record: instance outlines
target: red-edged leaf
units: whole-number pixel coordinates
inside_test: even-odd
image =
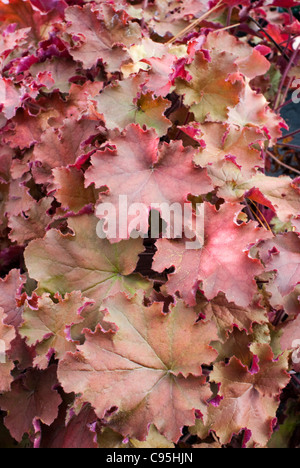
[[[235,62],[238,66],[239,71],[250,79],[266,74],[270,68],[271,64],[260,52],[260,51],[250,46],[247,42],[242,42],[227,32],[223,31],[219,32],[215,32],[208,35],[206,43],[202,48],[214,49],[221,51],[230,51],[235,57]],[[235,1],[236,4],[241,4],[241,2]]]
[[[173,69],[175,62],[176,56],[169,55],[161,57],[144,58],[143,61],[151,67],[147,74],[147,81],[145,85],[145,89],[152,91],[155,95],[160,96],[166,96],[170,92],[172,85],[172,79]]]
[[[227,365],[223,363],[216,364],[210,377],[212,381],[221,384],[220,391],[223,398],[219,406],[212,409],[212,422],[210,429],[215,430],[223,445],[229,442],[234,434],[238,434],[241,430],[246,428],[251,431],[251,442],[264,447],[271,436],[277,409],[279,405],[279,395],[281,391],[289,382],[289,376],[286,371],[288,367],[287,356],[284,355],[275,360],[270,346],[265,344],[255,344],[250,347],[256,364],[255,369],[250,370],[234,356]]]
[[[66,410],[65,405],[61,405],[59,411],[59,416],[50,427],[42,424],[41,433],[41,440],[39,444],[39,448],[65,448],[69,449],[90,448],[98,448],[96,441],[96,434],[94,429],[97,418],[94,411],[89,405],[85,405],[78,414],[71,414],[70,418],[66,421]]]
[[[278,138],[282,136],[282,128],[289,128],[280,115],[271,110],[265,97],[261,94],[256,93],[247,83],[241,94],[239,102],[235,108],[229,109],[228,120],[230,123],[238,125],[242,127],[247,126],[257,126],[264,130],[269,138],[271,143],[275,143]]]
[[[11,391],[0,396],[0,405],[1,409],[8,412],[5,418],[5,424],[11,434],[17,441],[21,441],[24,433],[28,433],[33,430],[34,419],[38,419],[49,426],[56,419],[58,412],[58,408],[62,400],[55,388],[58,384],[56,373],[56,366],[52,366],[43,371],[32,369],[21,375],[13,382]]]
[[[152,130],[143,130],[137,125],[131,125],[122,133],[116,133],[110,142],[115,148],[97,152],[92,157],[92,166],[86,173],[86,181],[88,186],[94,183],[97,188],[108,187],[109,191],[103,200],[112,203],[119,216],[119,196],[127,196],[128,206],[135,203],[143,203],[147,211],[141,215],[142,223],[142,232],[145,228],[148,232],[148,214],[152,205],[166,202],[170,205],[174,203],[184,204],[189,194],[199,195],[211,191],[212,187],[206,171],[196,167],[193,163],[194,148],[184,148],[180,142],[159,145],[157,134]],[[130,236],[129,229],[131,220],[137,215],[129,215],[126,236]]]
[[[288,222],[293,215],[296,216],[300,213],[300,195],[299,182],[293,180],[289,177],[285,176],[277,177],[272,177],[261,174],[257,174],[244,185],[244,187],[248,186],[249,190],[246,194],[247,198],[254,200],[258,203],[266,206],[276,213],[282,222]]]
[[[31,32],[30,37],[37,42],[43,38],[47,37],[49,30],[49,23],[58,19],[58,11],[54,9],[49,15],[42,15],[40,11],[35,11],[32,7],[30,0],[9,0],[7,3],[1,2],[0,7],[0,21],[6,24],[16,23],[21,28],[31,27]]]
[[[227,119],[229,107],[234,107],[239,103],[240,95],[243,88],[242,81],[230,80],[230,75],[234,75],[237,71],[237,67],[234,62],[234,56],[227,52],[223,52],[213,51],[210,61],[205,57],[203,52],[199,51],[195,55],[193,62],[185,67],[190,75],[189,82],[179,77],[176,81],[176,92],[184,96],[184,103],[189,106],[198,121],[203,122],[206,120],[223,122]]]
[[[109,86],[105,88],[99,96],[94,98],[97,104],[97,109],[99,113],[103,115],[104,120],[108,129],[118,128],[121,132],[128,124],[134,123],[138,124],[142,127],[145,125],[150,128],[154,128],[160,137],[166,134],[168,129],[171,125],[170,120],[165,117],[164,113],[171,105],[170,101],[161,97],[155,98],[151,92],[142,94],[140,85],[143,79],[141,76],[136,76]]]
[[[102,19],[98,11],[93,11],[90,5],[88,4],[82,8],[78,6],[69,7],[65,13],[66,20],[70,23],[65,31],[74,37],[72,38],[79,38],[79,43],[69,50],[73,58],[83,63],[84,67],[88,69],[97,64],[98,60],[102,60],[109,71],[114,71],[118,70],[123,62],[130,58],[124,46],[128,46],[134,43],[139,36],[140,32],[139,24],[128,21],[128,15],[122,11],[117,12],[109,5],[105,5],[106,15]]]
[[[151,287],[151,283],[134,273],[139,259],[139,254],[144,251],[142,239],[131,239],[127,241],[123,241],[117,245],[111,245],[108,240],[100,239],[97,235],[97,229],[98,219],[92,215],[83,215],[75,218],[70,218],[68,223],[74,234],[63,235],[55,229],[48,231],[44,239],[35,240],[30,243],[25,252],[25,261],[30,277],[39,282],[39,291],[63,295],[77,291],[81,291],[83,296],[95,302],[95,306],[88,314],[84,326],[93,327],[99,322],[99,307],[105,298],[122,290],[131,296],[141,289],[143,294]]]
[[[52,217],[48,214],[53,200],[50,198],[44,198],[38,203],[34,203],[26,213],[26,215],[22,213],[16,216],[10,216],[8,224],[11,230],[9,237],[13,242],[17,242],[22,245],[27,243],[31,240],[44,237],[47,228],[51,222]]]
[[[0,40],[0,55],[5,58],[13,51],[20,46],[26,43],[30,29],[31,28],[27,28],[17,29],[17,31],[15,27],[8,27],[2,34]]]
[[[63,298],[58,295],[55,296],[55,302],[46,294],[39,298],[33,309],[28,302],[25,306],[23,314],[23,323],[19,331],[22,337],[26,337],[26,341],[29,346],[35,345],[36,357],[33,363],[42,370],[47,367],[53,353],[57,359],[62,358],[67,351],[76,351],[76,345],[72,339],[72,334],[71,327],[76,324],[83,322],[84,318],[80,315],[84,309],[92,304],[82,296],[80,292],[74,292],[67,295]]]
[[[84,184],[85,180],[83,171],[72,166],[70,167],[61,167],[53,169],[52,173],[54,177],[53,185],[56,189],[55,196],[56,199],[66,211],[71,211],[77,214],[86,206],[91,204],[95,204],[98,199],[98,190],[96,190],[92,187],[85,188]],[[75,186],[77,190],[73,190]]]
[[[197,303],[202,314],[204,314],[206,320],[212,320],[217,325],[220,338],[225,340],[229,333],[233,331],[235,326],[241,330],[245,330],[250,333],[253,331],[253,324],[257,323],[260,324],[267,323],[268,320],[265,309],[259,305],[258,301],[254,301],[249,307],[240,307],[231,302],[227,301],[223,293],[220,293],[217,297],[210,301],[208,301],[204,298],[198,299]]]
[[[201,364],[213,361],[217,353],[208,345],[215,335],[215,326],[211,323],[195,323],[197,315],[179,302],[168,315],[162,314],[162,306],[157,303],[145,308],[137,297],[131,300],[120,294],[104,302],[107,310],[106,322],[114,322],[118,330],[116,334],[109,332],[104,334],[99,327],[94,334],[87,331],[85,345],[75,354],[70,354],[59,364],[59,378],[66,392],[74,391],[81,395],[80,400],[90,402],[94,408],[98,417],[103,418],[106,412],[114,407],[118,408],[117,414],[113,416],[110,426],[125,436],[135,437],[141,440],[145,440],[150,423],[154,423],[160,432],[170,440],[177,441],[181,434],[181,428],[195,420],[194,410],[198,408],[205,416],[206,410],[205,402],[210,393],[202,378]]]
[[[21,107],[21,103],[22,91],[15,86],[11,80],[0,77],[0,103],[1,109],[6,119],[10,119],[14,117],[18,108]]]
[[[296,285],[300,283],[300,239],[296,233],[289,232],[285,234],[276,236],[276,238],[268,240],[261,245],[259,249],[259,254],[268,271],[275,271],[276,273],[275,283],[278,288],[280,293],[285,296],[292,292]]]
[[[11,384],[13,380],[11,373],[14,367],[14,363],[10,360],[8,356],[8,352],[11,348],[11,344],[15,338],[16,334],[14,327],[10,325],[6,325],[4,322],[6,318],[3,308],[0,308],[0,391],[1,393],[9,391]]]
[[[21,297],[21,293],[25,282],[25,278],[21,274],[19,270],[13,269],[15,270],[11,270],[4,280],[0,278],[0,307],[3,308],[4,312],[6,316],[4,322],[8,325],[13,325],[17,328],[20,324],[22,319],[22,310],[19,306],[18,302]]]
[[[280,339],[281,348],[284,350],[294,350],[291,358],[293,368],[296,372],[300,372],[300,361],[299,357],[300,345],[300,315],[298,315],[295,320],[288,322],[283,328],[282,335]]]
[[[30,0],[31,5],[36,9],[42,13],[46,13],[46,14],[53,10],[60,11],[58,12],[63,13],[68,4],[63,0]]]
[[[157,241],[158,252],[155,254],[153,266],[154,271],[161,272],[170,267],[175,267],[175,272],[168,275],[167,289],[170,294],[174,294],[178,291],[187,303],[191,305],[195,304],[195,294],[201,281],[203,286],[200,286],[208,300],[213,299],[221,291],[225,293],[227,300],[243,307],[247,307],[251,303],[256,290],[255,276],[259,275],[263,270],[262,264],[256,259],[251,258],[249,252],[250,247],[262,238],[270,238],[270,233],[257,228],[254,222],[244,223],[238,225],[235,219],[241,208],[237,205],[227,203],[218,210],[209,204],[205,204],[204,229],[204,246],[198,250],[186,249],[186,241],[172,241],[161,239]]]
[[[91,120],[86,120],[74,121],[72,118],[64,121],[64,124],[59,131],[55,132],[50,126],[43,135],[40,144],[35,147],[34,152],[34,160],[42,163],[46,170],[49,171],[53,168],[67,166],[75,163],[81,158],[84,162],[84,156],[91,148],[85,149],[88,146],[85,142],[92,136],[97,135],[98,131],[96,122]]]
[[[260,146],[265,138],[263,134],[258,128],[252,127],[239,128],[225,124],[213,123],[206,123],[197,127],[202,132],[201,143],[206,146],[201,149],[195,157],[194,161],[202,167],[210,166],[223,160],[231,160],[241,168],[241,173],[246,177],[250,177],[255,174],[257,167],[264,167],[264,162],[261,156]],[[257,145],[258,149],[254,147]]]

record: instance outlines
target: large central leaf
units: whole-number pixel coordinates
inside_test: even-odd
[[[92,156],[92,166],[86,173],[87,186],[95,183],[96,188],[108,187],[109,191],[104,201],[112,203],[119,216],[119,196],[127,196],[128,207],[135,203],[143,203],[146,209],[143,215],[143,226],[148,226],[148,212],[154,204],[168,203],[168,207],[174,203],[184,204],[187,200],[189,194],[199,195],[210,192],[212,188],[206,170],[195,166],[193,162],[194,149],[190,147],[184,148],[181,142],[164,143],[161,147],[155,130],[144,131],[137,125],[132,124],[122,133],[116,133],[110,143],[115,146],[114,151],[108,148],[103,151],[99,151]],[[129,223],[135,215],[128,216]],[[127,231],[129,237],[131,232]]]
[[[105,321],[115,323],[118,329],[117,333],[105,333],[98,327],[95,333],[87,332],[85,343],[76,354],[69,353],[60,363],[58,374],[66,392],[74,392],[81,395],[80,401],[89,401],[94,408],[98,417],[102,419],[111,408],[119,408],[109,425],[123,434],[142,440],[146,438],[149,425],[153,422],[161,433],[171,440],[177,441],[181,434],[181,428],[188,422],[193,423],[195,419],[195,410],[198,409],[205,416],[207,409],[206,403],[210,396],[210,390],[202,375],[201,364],[211,364],[216,358],[217,354],[208,344],[217,337],[216,328],[212,322],[196,322],[197,316],[193,310],[186,308],[182,302],[178,302],[168,315],[162,313],[162,305],[156,302],[150,307],[143,306],[141,299],[137,297],[130,300],[123,294],[119,294],[104,301],[108,312]]]

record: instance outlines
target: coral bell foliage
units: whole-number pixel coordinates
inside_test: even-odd
[[[300,270],[300,228],[299,153],[281,113],[291,93],[298,98],[299,71],[297,37],[300,33],[298,1],[116,0],[12,0],[0,4],[0,247],[0,447],[88,448],[107,447],[234,447],[287,447],[299,445],[299,426]],[[160,236],[150,238],[153,204],[190,209],[189,232],[176,237],[170,228],[172,221],[160,210]],[[115,207],[116,226],[126,235],[100,236],[99,227],[105,225],[103,205]],[[144,236],[131,232],[135,214],[129,211],[125,227],[120,199],[126,199],[129,206],[144,205],[139,217]],[[186,244],[199,234],[194,223],[202,215],[202,244]]]

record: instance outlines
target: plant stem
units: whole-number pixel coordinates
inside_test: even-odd
[[[217,32],[224,31],[235,28],[239,26],[240,26],[241,23],[236,23],[238,24],[232,24],[234,25],[227,26],[223,28],[218,29],[216,30]]]
[[[293,136],[299,133],[300,133],[300,129],[298,129],[292,132],[282,136],[283,137],[278,138],[278,140],[282,140]]]
[[[277,311],[275,318],[272,324],[274,325],[272,326],[276,326],[275,327],[279,325],[279,324],[283,318],[285,314],[285,311],[284,310],[281,310]]]
[[[268,222],[262,212],[259,208],[257,204],[256,203],[255,204],[253,200],[249,199],[250,201],[254,206],[258,212],[261,217],[260,219],[264,221],[265,222],[265,226],[273,235],[273,232]]]
[[[291,171],[300,175],[300,171],[286,164],[281,161],[274,155],[270,152],[271,151],[266,150],[267,154],[280,165]]]
[[[249,15],[249,19],[253,21],[257,26],[275,46],[281,53],[284,58],[289,62],[290,59],[283,49],[281,47],[265,30],[254,18]]]
[[[287,77],[290,70],[294,64],[294,62],[298,54],[299,49],[299,45],[296,50],[293,53],[292,57],[291,57],[287,66],[283,74],[282,78],[278,91],[274,106],[275,110],[278,107],[281,93],[285,82]]]
[[[273,110],[276,112],[277,112],[283,108],[284,107],[294,102],[293,101],[292,99],[291,99],[287,101],[282,104],[275,109]]]
[[[290,77],[290,79],[285,91],[282,98],[281,105],[279,106],[279,110],[280,109],[285,106],[287,101],[286,101],[288,93],[291,87],[294,80],[294,77]]]
[[[288,144],[282,143],[277,143],[277,146],[286,147],[288,147],[292,149],[299,150],[300,150],[300,146],[298,145],[289,144],[287,143]]]
[[[232,13],[233,11],[233,7],[231,6],[229,6],[228,11],[226,26],[230,26],[231,22]]]
[[[248,214],[251,220],[253,221],[257,221],[257,219],[254,212],[247,201],[245,197],[244,200],[244,202],[247,208]]]
[[[300,386],[300,381],[298,377],[294,374],[293,373],[292,378],[296,383],[296,384]]]
[[[191,24],[181,31],[170,40],[166,43],[166,45],[170,45],[176,41],[179,38],[192,30],[205,19],[210,16],[210,14],[217,10],[222,5],[223,1],[224,0],[220,0],[217,5],[204,14],[199,18],[193,22]]]
[[[262,227],[268,230],[272,233],[272,231],[269,225],[262,214],[260,210],[258,210],[264,219],[267,225],[267,226],[264,224],[262,220],[254,210],[248,203],[246,199],[244,198],[245,203],[247,207],[249,210],[250,218],[254,221],[258,221],[261,226]],[[256,209],[258,208],[256,204],[250,199],[249,199]]]

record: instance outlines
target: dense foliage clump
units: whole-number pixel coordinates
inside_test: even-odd
[[[299,149],[281,113],[288,103],[299,105],[299,2],[291,0],[143,0],[13,0],[0,4],[0,213],[0,447],[90,448],[105,447],[295,447],[299,445],[300,383],[296,374],[300,369],[300,230]],[[159,238],[151,238],[153,204],[191,208],[190,240],[198,237],[197,220],[203,216],[202,246],[187,248],[187,234],[176,237],[162,211]],[[99,222],[108,203],[115,207],[117,235],[99,236]],[[120,197],[131,205],[144,204],[138,220],[143,236],[134,235],[133,223],[137,213],[129,213],[125,226],[121,221]]]

